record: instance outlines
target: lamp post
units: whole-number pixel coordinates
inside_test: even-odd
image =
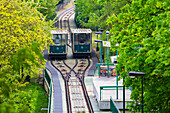
[[[109,47],[107,47],[107,77],[109,77]],[[108,42],[109,31],[106,31],[107,39]]]
[[[99,51],[98,42],[97,44],[96,51]],[[97,41],[98,39],[98,34],[96,34],[97,36]]]
[[[142,109],[141,113],[143,113],[143,105],[144,107],[143,102],[143,76],[145,76],[145,73],[141,72],[136,72],[130,71],[129,74],[129,76],[134,78],[135,77],[141,76],[142,78],[141,85],[142,83],[142,98],[141,96],[142,100],[141,109]]]
[[[123,77],[123,113],[125,113],[125,90],[124,81],[125,77]]]
[[[97,42],[101,42],[100,47],[100,63],[102,63],[102,39],[100,35],[100,41],[95,41]],[[101,36],[102,34],[102,32],[95,32],[96,35],[100,34]]]
[[[118,86],[118,73],[117,72],[116,79],[116,85]],[[118,50],[116,50],[116,55],[118,59]],[[118,100],[118,87],[117,88],[116,93],[117,91],[117,97],[116,97]],[[119,43],[116,43],[115,46],[119,46]],[[114,63],[117,63],[117,58],[115,62],[114,60]]]
[[[104,56],[102,52],[102,43],[100,45],[101,56],[100,55],[101,59],[103,59],[101,60],[101,63],[103,62],[104,63]],[[102,33],[104,31],[104,29],[99,29],[99,30]],[[100,34],[100,40],[102,40],[102,34]],[[103,60],[103,61],[102,60]]]

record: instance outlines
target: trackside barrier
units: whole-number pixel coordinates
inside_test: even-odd
[[[101,99],[101,91],[104,90],[117,90],[118,87],[119,90],[123,90],[123,86],[100,86],[100,101]],[[116,92],[116,98],[117,96],[118,92],[117,94]]]
[[[44,70],[45,74],[45,77],[44,77],[47,82],[49,89],[49,96],[48,109],[48,113],[52,112],[51,111],[51,103],[52,99],[51,101],[52,95],[52,81],[50,76],[47,71],[47,69]]]
[[[123,90],[123,86],[100,86],[100,101],[101,99],[101,91],[104,90],[115,90],[120,89],[118,90]],[[117,106],[111,96],[110,99],[110,109],[112,112],[113,113],[120,113],[120,112]],[[117,98],[117,94],[116,92],[116,96]]]
[[[44,70],[45,72],[45,78],[48,84],[48,87],[50,87],[51,81],[51,79],[46,69]]]
[[[109,70],[112,70],[116,67],[112,67],[114,66],[114,63],[97,63],[94,73],[95,77],[96,75],[100,77],[100,74],[105,71],[106,74],[107,71],[107,64],[109,66]]]
[[[121,113],[117,106],[116,105],[113,99],[112,98],[111,96],[110,99],[110,109],[112,113]]]

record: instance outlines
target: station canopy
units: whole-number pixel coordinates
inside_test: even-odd
[[[92,30],[90,29],[71,29],[71,33],[92,33]]]
[[[51,34],[68,34],[68,31],[66,30],[53,30],[52,29]]]

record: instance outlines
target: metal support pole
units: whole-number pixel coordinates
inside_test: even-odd
[[[102,59],[103,63],[105,63],[104,58],[105,49],[103,47],[102,55]]]
[[[100,64],[99,66],[99,72],[98,73],[100,78]]]
[[[109,77],[109,47],[107,47],[107,77]],[[108,37],[109,34],[109,31],[106,32],[107,36],[107,42],[108,40],[109,35]]]
[[[125,86],[123,85],[123,113],[125,113]],[[124,84],[124,81],[125,77],[123,77],[123,84]]]
[[[100,63],[102,63],[102,41],[100,44]],[[100,36],[100,40],[102,40],[102,33]]]
[[[116,86],[117,84],[116,93],[117,91],[116,96],[117,100],[118,98],[118,75],[117,73],[116,80]]]
[[[101,87],[100,89],[100,101],[101,99]]]
[[[116,54],[118,58],[118,50],[116,50]]]
[[[97,44],[96,51],[99,51],[98,42]],[[98,40],[98,36],[97,34],[97,38]]]
[[[116,85],[118,86],[118,75],[117,73],[116,80]],[[116,55],[118,58],[118,50],[116,50]],[[117,93],[117,100],[118,98],[118,87],[117,90],[116,89]]]
[[[143,75],[142,78],[142,106],[141,104],[142,109],[141,113],[143,113]]]

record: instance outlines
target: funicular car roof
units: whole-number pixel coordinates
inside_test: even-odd
[[[91,29],[71,29],[71,33],[92,33]]]
[[[53,30],[52,29],[51,34],[68,34],[68,31],[66,30]]]

